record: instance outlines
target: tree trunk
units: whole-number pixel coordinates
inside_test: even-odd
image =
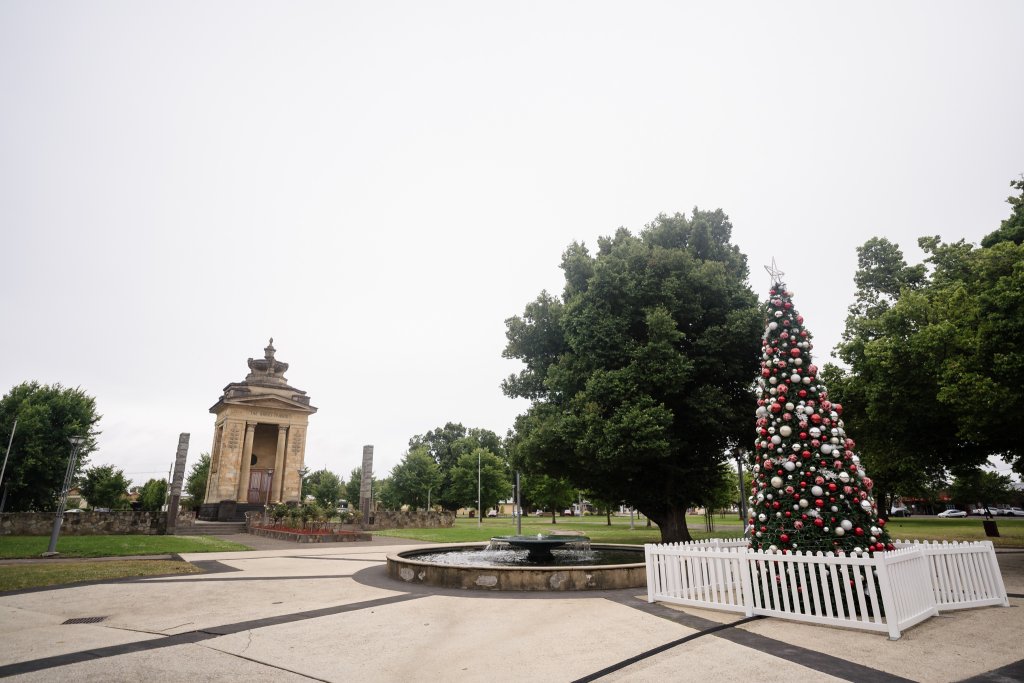
[[[607,526],[611,526],[612,525],[611,518],[611,509],[609,506],[607,509],[606,507],[606,512]]]
[[[662,510],[645,512],[649,525],[652,520],[660,526],[661,538],[662,543],[679,542],[687,542],[693,540],[688,530],[686,520],[686,507],[670,506]]]
[[[552,524],[556,524],[556,513],[553,506],[551,516],[551,522]]]

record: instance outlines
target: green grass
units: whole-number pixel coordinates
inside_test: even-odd
[[[888,522],[888,528],[893,538],[905,540],[958,541],[992,540],[996,547],[1024,547],[1024,518],[1009,518],[997,519],[1000,538],[986,538],[980,518],[944,519],[931,517],[894,518]],[[522,527],[523,534],[554,533],[569,531],[582,531],[595,542],[633,544],[660,542],[660,532],[657,526],[646,528],[646,522],[634,521],[635,529],[629,530],[629,517],[612,517],[612,527],[607,526],[605,516],[558,517],[554,526],[547,517],[524,517]],[[451,543],[485,541],[494,536],[516,534],[515,520],[508,518],[485,518],[479,526],[476,519],[458,518],[452,528],[412,529],[398,529],[373,532],[374,536],[387,536],[413,539],[426,542]],[[691,535],[698,539],[711,537],[734,538],[741,536],[742,526],[735,515],[714,516],[715,529],[709,534],[705,530],[704,516],[687,516],[687,522]]]
[[[251,549],[246,546],[212,537],[199,536],[125,535],[95,535],[91,536],[63,536],[58,539],[57,550],[62,557],[107,557],[137,555],[155,555],[175,553],[201,552],[238,551]],[[37,558],[49,548],[49,536],[0,536],[0,559]]]
[[[1000,537],[990,538],[985,536],[981,518],[977,517],[959,518],[911,517],[889,519],[887,527],[891,536],[903,540],[969,541],[991,540],[996,547],[1024,547],[1024,518],[996,518],[996,522]]]
[[[85,560],[69,562],[65,561],[47,562],[0,566],[0,591],[7,591],[55,585],[69,584],[87,581],[119,579],[123,577],[197,573],[201,570],[186,562],[165,560],[131,560],[91,561]]]
[[[638,544],[661,542],[658,526],[646,527],[646,519],[642,521],[634,520],[634,529],[630,530],[629,517],[612,517],[612,526],[608,526],[604,516],[557,517],[557,523],[552,525],[550,516],[536,517],[523,517],[522,533],[527,535],[563,533],[569,531],[580,531],[597,543]],[[406,538],[427,542],[450,543],[486,541],[495,536],[516,534],[515,520],[510,518],[485,518],[479,526],[477,519],[457,518],[454,526],[450,528],[375,530],[372,535]],[[742,527],[736,515],[725,518],[715,516],[715,531],[709,536],[739,536],[742,532]],[[695,538],[707,538],[703,516],[690,516],[688,522],[691,533]]]

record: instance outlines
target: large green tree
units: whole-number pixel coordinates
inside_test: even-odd
[[[531,505],[550,511],[551,523],[556,524],[558,514],[576,499],[578,490],[567,479],[551,477],[539,473],[535,474],[528,473],[521,476],[521,485],[523,490],[524,506]]]
[[[504,458],[504,445],[500,437],[491,430],[476,428],[467,428],[460,423],[447,422],[443,427],[428,431],[426,434],[413,436],[409,442],[409,451],[425,448],[438,464],[441,475],[439,489],[434,497],[437,503],[447,510],[456,510],[462,505],[451,491],[453,469],[461,456],[472,452],[477,448],[482,448]]]
[[[506,395],[530,399],[533,405],[516,420],[516,447],[528,470],[562,477],[606,500],[627,500],[660,526],[663,541],[689,541],[685,509],[706,499],[705,491],[719,479],[718,468],[728,444],[742,439],[743,425],[754,403],[749,385],[757,368],[760,321],[757,298],[746,284],[748,270],[745,256],[730,242],[732,227],[723,211],[695,211],[691,217],[661,215],[636,236],[621,227],[613,237],[601,238],[593,256],[582,244],[571,244],[561,259],[566,283],[561,299],[543,292],[521,315],[508,319],[505,357],[522,360],[525,369],[503,382]]]
[[[168,487],[166,479],[149,479],[142,487],[139,492],[138,502],[142,510],[151,511],[159,511],[164,504],[167,496]]]
[[[95,508],[121,509],[126,507],[128,488],[131,482],[125,476],[122,470],[116,468],[112,465],[94,466],[86,471],[79,488],[82,496],[87,500],[90,507]]]
[[[344,482],[340,476],[326,469],[326,467],[307,475],[304,482],[304,492],[313,496],[318,504],[331,510],[336,508],[344,490]]]
[[[437,500],[442,478],[440,467],[425,446],[420,446],[407,452],[400,463],[391,470],[389,495],[393,495],[403,504],[409,505],[415,509],[426,508]]]
[[[461,455],[452,470],[452,478],[450,494],[460,507],[477,508],[478,482],[480,497],[480,507],[479,514],[497,505],[500,500],[511,498],[512,486],[509,469],[505,461],[497,455],[483,448],[477,448],[472,452]]]
[[[990,514],[989,505],[995,503],[1004,503],[1009,501],[1013,495],[1012,482],[1009,476],[979,468],[975,468],[958,474],[954,479],[950,488],[950,494],[955,504],[963,510],[970,506],[981,506]]]
[[[26,382],[12,388],[0,401],[0,437],[6,449],[16,419],[17,424],[3,483],[7,490],[6,511],[38,511],[54,509],[62,488],[71,451],[70,437],[84,437],[85,441],[78,450],[76,476],[84,469],[90,455],[96,448],[97,424],[101,417],[96,413],[95,399],[79,388],[65,388],[59,384],[41,385],[36,382]]]
[[[850,369],[826,368],[834,396],[850,408],[847,421],[859,436],[863,457],[879,483],[880,502],[886,493],[918,495],[947,471],[963,471],[983,464],[989,455],[999,455],[1024,473],[1024,448],[1017,437],[1017,422],[1024,411],[1024,245],[1013,240],[1013,226],[1020,222],[1024,185],[1015,183],[1022,197],[1010,197],[1014,215],[979,248],[965,242],[943,243],[937,236],[919,239],[932,273],[925,278],[923,266],[907,267],[897,246],[877,237],[859,249],[858,301],[851,309],[843,341],[836,350]]]
[[[198,461],[194,463],[186,478],[185,485],[185,491],[190,497],[190,504],[193,510],[197,510],[202,505],[205,497],[211,462],[210,453],[206,452],[201,454]]]

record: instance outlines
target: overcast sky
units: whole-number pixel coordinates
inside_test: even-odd
[[[211,446],[214,416],[208,412],[228,382],[241,381],[272,335],[291,384],[306,391],[320,411],[310,419],[306,465],[347,474],[360,463],[362,444],[375,444],[375,470],[385,473],[401,459],[410,437],[452,421],[505,433],[526,403],[503,397],[499,384],[519,364],[501,359],[506,320],[544,290],[561,293],[560,253],[574,240],[590,245],[622,225],[637,231],[659,214],[721,208],[732,218],[735,241],[750,259],[752,288],[764,297],[770,281],[762,266],[775,257],[815,338],[819,363],[837,343],[852,296],[857,246],[876,234],[896,241],[918,262],[917,236],[976,242],[1008,215],[1009,182],[1024,172],[1023,2],[884,3],[322,2],[61,2],[4,0],[0,5],[0,196],[2,319],[0,391],[27,380],[81,387],[98,399],[102,434],[92,464],[115,464],[137,483],[167,474],[181,432],[191,433],[190,464]]]

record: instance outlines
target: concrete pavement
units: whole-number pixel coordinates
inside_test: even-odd
[[[1024,680],[1024,552],[998,554],[1012,606],[949,612],[906,631],[902,639],[892,643],[886,636],[765,619],[745,620],[733,614],[649,604],[639,591],[525,594],[451,591],[396,583],[385,576],[385,555],[410,546],[400,539],[377,538],[374,542],[299,546],[276,541],[252,552],[188,554],[183,557],[208,570],[207,574],[148,578],[0,595],[0,675],[26,681],[126,681],[148,676],[156,680],[203,681],[491,681],[690,681],[895,681]],[[93,623],[64,623],[98,617]]]

